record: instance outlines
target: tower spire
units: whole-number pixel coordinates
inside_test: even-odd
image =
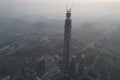
[[[72,4],[71,7],[69,6],[70,2],[70,0],[67,0],[67,6],[66,10],[67,12],[72,10],[70,9],[74,6]]]
[[[68,0],[67,0],[67,4],[66,11],[68,11]]]

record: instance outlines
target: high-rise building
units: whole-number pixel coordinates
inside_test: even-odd
[[[70,54],[71,50],[70,52],[71,48],[71,30],[72,26],[71,13],[71,9],[69,10],[67,10],[66,15],[64,30],[64,43],[63,52],[62,59],[59,64],[60,64],[59,66],[55,65],[57,66],[55,67],[49,71],[45,73],[45,75],[40,79],[45,80],[107,80],[105,79],[101,79],[101,76],[98,70],[97,69],[86,66],[85,66],[83,61],[85,57],[85,55],[83,55],[80,57],[79,58],[80,61],[76,60],[78,59],[77,57]]]
[[[72,25],[71,14],[71,10],[67,10],[65,22],[64,31],[64,43],[63,56],[63,61],[62,59],[63,65],[62,64],[63,68],[63,70],[64,72],[63,71],[64,75],[66,75],[67,76],[69,72],[70,64],[70,52],[71,38],[71,29]]]
[[[45,74],[46,70],[45,65],[45,61],[44,57],[42,57],[38,59],[37,62],[37,66],[36,64],[37,68],[37,69],[39,76],[40,77]]]

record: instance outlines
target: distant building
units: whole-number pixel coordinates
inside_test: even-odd
[[[10,80],[11,79],[9,75],[2,75],[4,76],[0,76],[0,80]]]
[[[27,65],[23,68],[22,73],[25,79],[30,80],[34,80],[35,78],[35,76],[36,78],[38,74],[37,71],[35,63],[31,62],[32,63],[25,64]]]
[[[35,80],[39,78],[37,77],[41,78],[41,76],[45,74],[45,61],[44,57],[42,57],[40,58],[33,62],[33,61],[26,64],[22,71],[22,73],[25,79],[30,80]]]
[[[44,57],[42,57],[36,60],[37,64],[36,65],[39,76],[40,77],[42,77],[45,73],[46,72],[45,61]]]
[[[11,78],[9,74],[7,74],[9,73],[4,70],[0,70],[0,80],[10,80]]]

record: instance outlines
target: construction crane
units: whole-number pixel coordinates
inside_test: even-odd
[[[71,6],[70,3],[70,0],[67,0],[67,6],[66,10],[67,12],[71,12],[72,9],[74,5],[73,2]],[[69,4],[70,6],[70,8],[69,9]]]

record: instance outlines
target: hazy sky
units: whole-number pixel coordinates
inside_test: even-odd
[[[66,5],[67,0],[0,0],[0,14],[3,16],[26,16],[24,15],[29,16],[41,16],[58,17],[64,17],[64,16]],[[112,17],[114,16],[115,18],[119,18],[120,14],[120,0],[71,0],[70,3],[70,5],[74,4],[74,6],[72,12],[74,17],[90,17],[94,18],[107,17]]]

